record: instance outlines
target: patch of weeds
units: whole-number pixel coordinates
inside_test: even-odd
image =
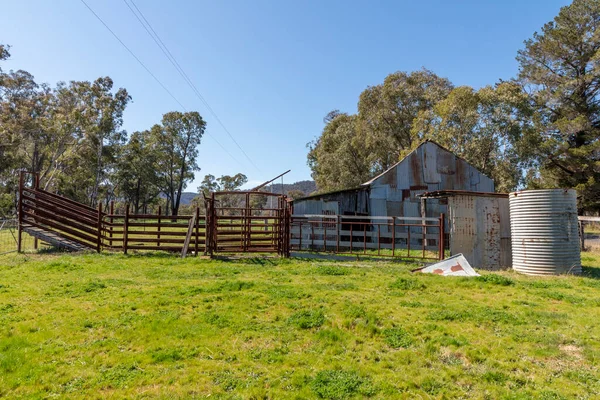
[[[302,292],[301,290],[292,286],[280,285],[275,285],[266,289],[264,292],[274,299],[295,299],[310,298],[312,294]]]
[[[65,260],[56,260],[41,265],[39,268],[42,270],[66,271],[71,271],[83,268],[82,267],[69,261]]]
[[[323,329],[319,331],[318,330],[317,335],[316,335],[318,339],[322,341],[331,343],[335,343],[339,342],[343,340],[344,332],[338,329]]]
[[[405,290],[421,290],[426,288],[426,285],[418,280],[413,278],[409,278],[399,277],[388,286],[392,289]]]
[[[12,312],[15,307],[14,305],[10,303],[5,303],[7,304],[0,305],[0,313],[5,313]]]
[[[581,304],[585,302],[585,299],[581,297],[557,291],[544,291],[540,292],[540,296],[559,301],[564,301],[568,302],[572,304]]]
[[[511,279],[502,275],[496,274],[485,274],[487,275],[482,275],[475,278],[477,281],[496,285],[503,286],[510,286],[515,284],[515,282]]]
[[[547,280],[533,280],[531,281],[525,281],[521,282],[522,285],[527,287],[540,289],[557,288],[564,288],[569,289],[573,287],[568,283],[554,280],[553,281]]]
[[[319,284],[313,285],[314,288],[318,290],[331,291],[337,291],[354,290],[359,289],[357,285],[353,283],[343,283],[341,284]]]
[[[248,281],[226,281],[216,286],[215,290],[221,292],[235,292],[245,290],[254,287],[254,282]]]
[[[242,380],[236,377],[233,372],[229,371],[222,371],[224,372],[219,372],[213,377],[213,382],[227,392],[233,391],[234,390],[242,385]]]
[[[219,328],[224,328],[229,326],[230,322],[228,318],[215,312],[208,312],[204,314],[204,320],[208,323],[216,326]]]
[[[440,321],[465,321],[469,316],[468,312],[446,309],[443,309],[430,312],[427,317],[429,320]]]
[[[419,387],[425,392],[430,395],[434,396],[438,394],[444,386],[444,384],[431,377],[427,377],[420,383]]]
[[[371,337],[379,333],[379,325],[382,323],[375,313],[367,310],[364,307],[351,304],[346,306],[346,307],[343,311],[344,316],[351,319],[343,324],[346,329],[358,327],[365,331]]]
[[[337,276],[346,275],[350,274],[351,272],[349,268],[331,265],[319,265],[316,269],[318,274],[321,275]]]
[[[421,302],[417,301],[405,301],[403,300],[398,303],[400,306],[410,308],[417,308],[424,307],[424,306]]]
[[[319,372],[311,382],[311,388],[318,397],[325,399],[331,399],[335,400],[348,398],[357,394],[365,396],[373,396],[376,392],[370,380],[362,377],[356,371],[336,370],[325,370]]]
[[[407,331],[400,327],[393,327],[395,328],[384,329],[382,332],[386,342],[390,347],[395,348],[407,348],[413,344],[413,339],[411,335]]]
[[[279,363],[283,362],[285,357],[289,352],[289,348],[286,346],[279,346],[272,349],[254,349],[250,351],[250,357],[254,360],[261,360],[269,364]]]
[[[481,375],[481,378],[485,381],[489,383],[496,384],[502,384],[505,382],[509,380],[509,376],[501,372],[495,371],[488,371]]]
[[[204,288],[196,286],[188,286],[186,287],[180,288],[178,291],[178,295],[185,296],[194,296],[198,294],[202,293],[206,290]]]
[[[126,388],[130,382],[144,372],[135,364],[129,364],[119,365],[112,367],[105,367],[101,368],[100,383],[105,387],[107,386],[113,388]]]
[[[105,283],[96,281],[91,281],[93,282],[89,282],[83,286],[82,290],[87,293],[90,293],[101,289],[105,289],[107,287]]]
[[[324,314],[322,310],[305,310],[294,313],[288,319],[288,323],[297,327],[301,329],[309,329],[322,326],[325,322],[325,318]]]
[[[184,358],[180,351],[176,349],[167,349],[159,348],[151,351],[151,356],[152,360],[156,363],[171,362],[182,360]]]

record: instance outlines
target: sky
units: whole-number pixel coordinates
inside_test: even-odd
[[[249,177],[248,187],[270,179],[291,168],[284,183],[312,179],[306,161],[307,143],[317,138],[323,129],[323,117],[333,109],[354,114],[360,93],[367,87],[380,84],[389,73],[427,68],[459,85],[468,85],[477,88],[514,77],[519,70],[515,57],[523,42],[556,16],[560,8],[571,2],[562,0],[465,0],[391,1],[191,0],[133,0],[190,79],[210,108],[205,105],[167,59],[130,10],[124,0],[84,0],[177,100],[173,99],[117,40],[80,0],[5,0],[0,3],[0,43],[11,45],[11,59],[3,63],[3,69],[27,70],[39,81],[55,85],[58,81],[93,80],[101,76],[111,76],[116,86],[126,88],[133,100],[124,113],[124,127],[129,133],[150,128],[167,112],[190,110],[198,111],[207,122],[206,134],[200,146],[198,163],[201,169],[186,190],[194,192],[206,173],[217,176],[243,173]]]

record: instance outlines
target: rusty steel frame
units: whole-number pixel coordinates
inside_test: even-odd
[[[126,254],[131,250],[162,250],[182,253],[184,247],[190,246],[196,256],[201,252],[211,256],[218,253],[275,253],[283,257],[289,257],[292,248],[302,251],[321,251],[338,254],[367,255],[369,250],[376,250],[377,256],[419,259],[435,259],[427,255],[429,239],[435,239],[427,232],[438,230],[436,259],[444,259],[445,243],[445,217],[443,213],[437,218],[382,217],[323,215],[292,216],[292,207],[285,195],[256,191],[235,191],[215,192],[204,199],[205,216],[200,215],[200,207],[196,206],[193,215],[166,216],[159,205],[157,214],[131,214],[129,204],[125,205],[123,214],[116,214],[113,200],[104,211],[101,203],[93,208],[39,188],[39,176],[32,173],[31,188],[26,185],[26,172],[21,172],[19,178],[17,251],[22,251],[23,225],[30,224],[35,227],[53,230],[62,236],[98,252],[105,250],[119,250]],[[412,256],[411,232],[414,227],[421,228],[421,255]],[[252,207],[253,196],[264,196],[277,199],[276,207],[264,208]],[[243,201],[240,207],[223,206],[219,198],[228,195],[240,196]],[[406,235],[399,240],[406,241],[406,247],[400,247],[396,230],[406,228]],[[381,252],[385,245],[389,248],[391,238],[391,256]],[[298,243],[292,244],[296,226],[299,230]],[[347,236],[349,227],[349,246],[343,243],[342,236]],[[318,235],[323,236],[322,245],[316,244]],[[398,249],[407,249],[407,255],[398,254]],[[381,234],[384,227],[392,233]],[[304,241],[308,226],[308,242]],[[355,246],[362,241],[362,249]],[[314,233],[320,229],[323,233]]]
[[[399,217],[386,217],[311,215],[301,216],[297,215],[291,216],[290,230],[290,247],[297,251],[322,252],[343,255],[371,255],[367,250],[374,250],[378,256],[396,258],[431,260],[443,260],[445,256],[445,216],[442,212],[439,218]],[[411,228],[422,228],[420,252],[418,256],[411,255]],[[391,245],[391,255],[382,254],[382,227],[388,228],[391,232],[387,238],[392,240],[384,244]],[[335,247],[328,245],[327,233],[328,227],[331,223],[335,223],[336,240]],[[435,251],[427,245],[428,235],[426,230],[438,230],[436,237],[437,245]],[[406,248],[398,245],[397,229],[406,227]],[[356,249],[356,233],[360,234],[361,229],[363,234],[357,238],[362,240],[362,249]],[[310,228],[309,243],[304,242],[303,228],[306,233],[307,224]],[[437,257],[427,256],[427,251],[437,253]],[[407,250],[407,255],[397,253],[400,249]],[[298,231],[298,237],[291,232],[295,227]],[[315,229],[322,229],[322,233],[315,233]],[[342,240],[340,236],[349,236],[347,240]],[[344,246],[341,242],[349,243]],[[342,225],[349,227],[342,229]],[[295,240],[298,244],[291,244]],[[367,231],[373,234],[367,235]],[[316,238],[322,236],[322,240]],[[413,245],[412,251],[416,250]],[[372,246],[366,244],[371,242]],[[398,222],[403,220],[407,222]]]

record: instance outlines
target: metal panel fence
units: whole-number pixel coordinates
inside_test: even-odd
[[[444,213],[438,218],[367,216],[293,215],[291,220],[290,231],[290,247],[292,251],[304,251],[356,255],[383,256],[402,258],[410,258],[428,260],[439,260],[444,258],[445,242]]]

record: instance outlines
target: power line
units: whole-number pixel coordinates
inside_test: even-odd
[[[133,9],[126,0],[123,0],[133,14],[165,56],[175,68],[195,94],[221,126],[249,162],[261,173],[263,173],[252,160],[229,131],[213,109],[199,91],[196,86],[183,69],[165,44],[133,0],[130,0],[137,13]]]
[[[88,9],[104,26],[131,55],[152,77],[169,95],[175,102],[181,106],[183,110],[187,112],[187,109],[173,94],[150,70],[117,35],[101,18],[84,0],[80,0]],[[208,132],[205,132],[208,136],[212,138],[221,148],[226,153],[235,161],[242,166],[241,162],[234,157],[215,137]]]

